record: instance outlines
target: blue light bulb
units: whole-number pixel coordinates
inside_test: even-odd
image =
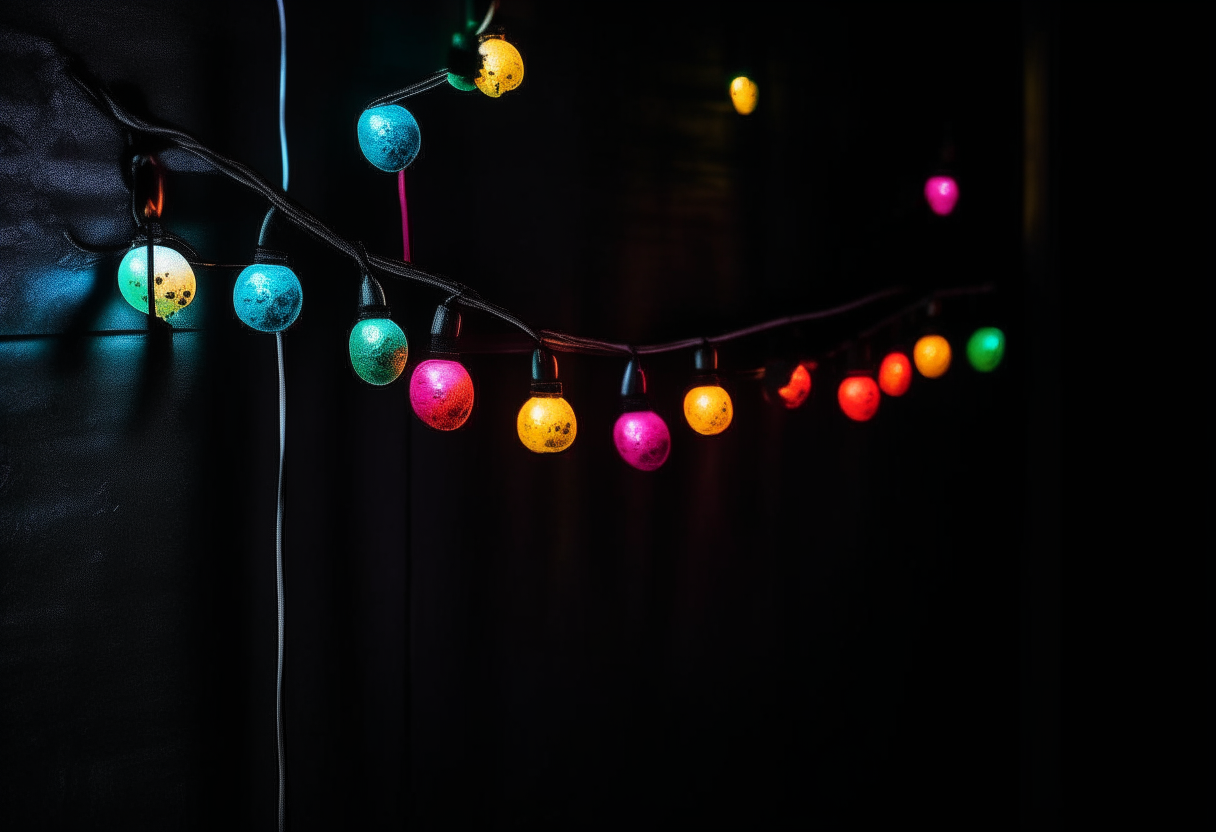
[[[302,306],[302,287],[295,273],[285,266],[268,264],[255,264],[247,267],[238,275],[233,292],[233,305],[238,318],[248,326],[261,332],[280,332],[291,326],[298,316]]]
[[[398,172],[409,166],[416,157],[420,148],[420,129],[413,115],[400,105],[384,105],[367,109],[360,116],[357,127],[358,141],[363,154],[372,165],[387,172]]]

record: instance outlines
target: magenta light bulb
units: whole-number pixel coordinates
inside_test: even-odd
[[[653,411],[630,411],[622,414],[615,423],[613,435],[615,445],[622,458],[630,465],[640,470],[651,471],[661,467],[669,455],[671,440],[667,425],[661,417]]]
[[[954,179],[948,176],[934,176],[927,180],[924,192],[931,209],[935,213],[941,216],[945,216],[951,213],[957,202],[959,194],[958,187]]]
[[[410,385],[410,399],[414,412],[423,422],[436,429],[448,431],[457,429],[465,423],[472,409],[474,394],[472,381],[466,369],[457,360],[431,359],[418,364],[412,375]]]

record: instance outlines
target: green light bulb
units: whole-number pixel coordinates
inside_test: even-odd
[[[978,330],[972,335],[967,344],[966,351],[969,362],[978,372],[991,372],[999,365],[1003,357],[1005,346],[1005,335],[1000,329],[993,327],[985,327]]]

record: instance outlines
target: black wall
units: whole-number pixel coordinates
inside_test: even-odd
[[[565,456],[534,457],[515,438],[514,415],[527,395],[529,345],[502,322],[471,310],[464,317],[477,404],[462,431],[437,434],[412,416],[404,379],[381,390],[358,382],[345,357],[360,275],[352,263],[296,229],[277,229],[305,287],[304,313],[286,336],[286,703],[288,826],[302,830],[377,824],[423,829],[618,829],[627,825],[869,828],[899,820],[966,829],[1052,828],[1059,705],[1054,693],[1059,535],[1058,316],[1053,170],[1054,21],[1034,4],[897,4],[718,9],[702,4],[506,2],[496,19],[527,61],[523,86],[498,100],[443,87],[406,102],[422,126],[423,152],[407,172],[414,264],[468,285],[537,327],[639,344],[711,335],[901,287],[899,298],[719,349],[737,409],[733,427],[712,440],[689,431],[678,410],[692,355],[677,352],[646,361],[650,389],[675,438],[669,463],[650,475],[626,467],[610,444],[623,360],[558,354],[580,436]],[[45,38],[100,78],[129,109],[177,126],[278,183],[278,31],[275,4],[64,3],[5,10],[3,260],[0,264],[0,543],[1,816],[15,828],[270,827],[275,821],[275,490],[278,410],[274,338],[244,330],[229,309],[236,267],[201,267],[192,330],[153,340],[115,290],[116,254],[89,263],[61,234],[116,247],[132,237],[123,135],[22,34]],[[441,68],[464,5],[288,7],[289,195],[342,234],[387,257],[402,254],[395,177],[372,169],[359,154],[353,126],[364,103]],[[884,403],[872,423],[849,423],[834,402],[843,342],[928,292],[984,284],[995,292],[944,300],[937,324],[956,347],[951,372]],[[213,264],[249,263],[265,204],[220,175],[170,172],[164,223]],[[820,359],[807,405],[789,413],[766,404],[752,372],[776,354]],[[385,278],[389,299],[419,361],[439,292]],[[1006,329],[1010,351],[997,373],[974,373],[961,355],[967,335],[987,323]],[[947,152],[963,195],[953,216],[932,216],[920,192]],[[732,112],[724,88],[740,66],[760,82],[760,109],[745,119]],[[873,352],[916,339],[923,315],[876,334]]]

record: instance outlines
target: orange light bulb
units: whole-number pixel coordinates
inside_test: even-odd
[[[892,352],[884,358],[879,368],[878,383],[883,393],[895,397],[902,396],[909,389],[912,378],[912,363],[903,352]]]
[[[951,349],[947,340],[939,335],[927,335],[918,340],[914,348],[914,359],[917,370],[926,378],[937,378],[943,375],[949,367],[951,362]]]

